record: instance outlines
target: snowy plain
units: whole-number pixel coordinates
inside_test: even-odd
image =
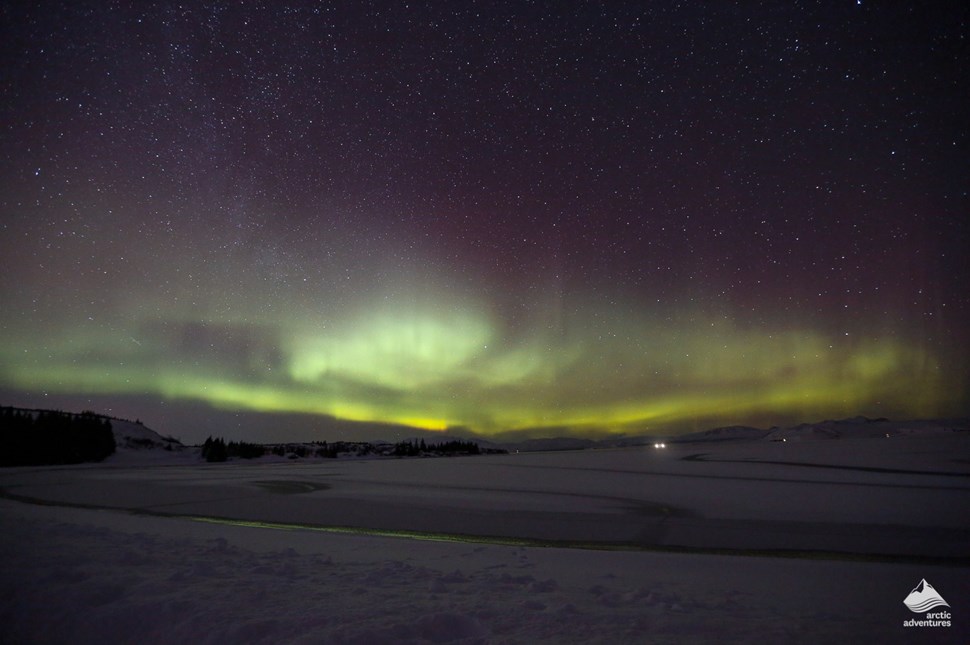
[[[720,441],[599,450],[428,459],[271,461],[206,464],[192,454],[122,451],[102,464],[0,470],[0,571],[0,641],[23,643],[183,642],[426,643],[557,643],[860,642],[903,643],[968,642],[970,630],[970,432],[923,432],[799,441],[816,435],[791,433],[788,441]],[[951,627],[906,628],[902,623],[915,616],[901,602],[925,578],[950,603]]]

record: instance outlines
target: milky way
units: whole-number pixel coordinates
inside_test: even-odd
[[[852,1],[809,7],[683,3],[353,3],[345,8],[303,3],[87,4],[4,7],[0,167],[0,391],[4,404],[94,408],[145,419],[168,432],[200,405],[235,414],[304,413],[322,419],[524,435],[659,432],[732,423],[770,425],[844,415],[938,416],[968,413],[968,335],[968,10],[959,1],[902,7]]]

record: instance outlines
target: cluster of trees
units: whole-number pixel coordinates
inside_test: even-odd
[[[213,438],[209,436],[202,446],[201,455],[208,462],[223,462],[231,458],[253,459],[269,454],[284,456],[304,458],[315,455],[319,457],[336,458],[340,452],[347,452],[351,449],[343,441],[332,444],[326,442],[310,444],[279,444],[267,446],[253,443],[232,441],[227,443],[222,437]]]
[[[352,454],[358,456],[364,456],[372,454],[380,454],[375,445],[367,442],[355,442],[338,441],[329,444],[325,442],[320,443],[317,452],[318,456],[322,456],[336,458],[341,453]]]
[[[345,442],[341,441],[330,443],[325,441],[308,444],[278,444],[269,449],[271,453],[280,456],[288,456],[292,458],[305,458],[313,455],[326,458],[337,458],[340,453],[350,453],[358,455],[366,455],[374,452],[374,446],[368,443],[356,442]]]
[[[328,444],[325,440],[324,442],[316,443],[316,454],[318,457],[333,458],[337,458],[339,454],[341,446],[337,444]]]
[[[296,457],[305,458],[311,454],[310,449],[308,446],[301,444],[279,444],[273,446],[269,449],[272,454],[283,457],[289,455]]]
[[[452,440],[439,443],[427,443],[424,439],[400,442],[393,445],[387,444],[374,444],[367,442],[313,442],[309,444],[297,443],[262,445],[243,442],[226,442],[221,438],[214,439],[210,436],[202,446],[202,457],[209,462],[223,462],[231,458],[251,459],[270,454],[293,459],[312,457],[336,458],[342,454],[361,456],[372,454],[380,456],[417,456],[428,455],[439,456],[488,454],[506,452],[498,449],[483,449],[473,441]]]
[[[419,456],[423,454],[461,455],[476,455],[481,454],[481,449],[477,443],[470,441],[453,440],[445,442],[428,445],[423,438],[418,441],[403,441],[395,444],[392,454],[396,456]]]
[[[225,462],[231,457],[236,457],[246,459],[251,459],[263,456],[266,452],[266,448],[262,445],[245,442],[236,442],[232,441],[227,443],[222,437],[213,439],[210,435],[202,446],[202,457],[208,462]]]
[[[55,411],[36,411],[0,406],[0,433],[3,449],[0,453],[0,466],[44,465],[73,464],[92,461],[101,461],[116,451],[116,444],[110,421],[104,417],[88,411],[78,414]]]

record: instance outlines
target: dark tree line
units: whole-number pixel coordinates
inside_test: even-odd
[[[292,459],[312,457],[336,458],[343,454],[360,457],[373,454],[380,456],[441,456],[504,453],[503,449],[484,449],[472,441],[453,440],[437,443],[428,443],[423,439],[376,446],[367,442],[314,442],[310,444],[294,443],[263,445],[241,442],[227,442],[221,438],[214,438],[210,436],[202,446],[202,457],[209,462],[224,462],[231,458],[240,458],[249,459],[271,454]]]
[[[337,458],[340,451],[340,445],[329,444],[325,441],[318,444],[315,453],[318,457],[333,458]]]
[[[358,450],[356,445],[352,446],[343,442],[329,443],[325,441],[321,442],[313,442],[309,445],[303,444],[277,444],[269,448],[269,452],[278,456],[288,456],[291,458],[306,458],[314,455],[318,457],[333,458],[337,458],[340,452],[347,452],[352,449],[359,454],[366,454],[367,448],[362,449],[363,453]]]
[[[232,441],[227,443],[221,438],[214,439],[210,436],[203,444],[201,453],[203,458],[208,462],[224,462],[231,458],[236,458],[251,459],[260,457],[264,455],[266,451],[264,446],[257,444],[245,442],[236,442]]]
[[[71,464],[94,461],[101,461],[116,451],[116,444],[110,421],[106,418],[91,412],[76,414],[53,411],[32,411],[9,407],[0,407],[0,466],[46,465]]]
[[[453,440],[434,444],[427,444],[424,439],[417,441],[403,441],[395,444],[392,454],[396,456],[419,456],[423,454],[462,455],[479,455],[481,451],[477,443],[470,441]]]

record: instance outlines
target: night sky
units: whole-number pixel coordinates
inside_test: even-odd
[[[499,3],[295,2],[118,3],[3,3],[0,37],[0,403],[138,416],[155,429],[196,441],[219,431],[232,438],[295,439],[287,421],[297,419],[304,440],[446,428],[492,436],[672,432],[738,423],[766,426],[857,415],[909,418],[968,414],[970,340],[968,11],[964,2],[849,2]]]

